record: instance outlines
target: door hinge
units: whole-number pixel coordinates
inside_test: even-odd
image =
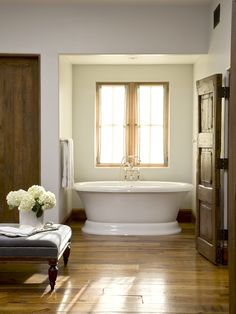
[[[230,92],[230,88],[228,87],[219,87],[219,91],[217,92],[219,92],[219,96],[222,98],[230,99],[229,98]]]
[[[216,252],[216,263],[220,265],[228,265],[228,248],[227,246],[223,247],[225,246],[221,247],[217,247]]]
[[[228,241],[228,230],[226,229],[220,229],[219,232],[219,239],[222,241]]]
[[[228,168],[228,158],[219,158],[217,164],[217,169],[222,169],[227,170]]]
[[[228,264],[228,230],[226,229],[220,229],[218,232],[218,242],[216,254],[217,264],[226,265]]]

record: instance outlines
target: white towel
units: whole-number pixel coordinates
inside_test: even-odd
[[[62,187],[65,188],[73,188],[74,184],[74,167],[73,148],[73,140],[71,139],[64,139],[66,140],[62,140],[62,144],[63,162],[62,181]]]
[[[49,227],[46,225],[42,226],[44,227],[39,228],[28,226],[10,227],[12,226],[0,226],[0,235],[4,235],[8,237],[25,237],[33,235],[37,233],[49,231],[58,230],[59,226],[60,225],[53,225]]]

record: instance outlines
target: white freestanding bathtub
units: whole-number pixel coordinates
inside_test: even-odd
[[[83,182],[75,183],[74,188],[79,194],[85,208],[87,219],[82,229],[85,233],[103,235],[163,235],[180,233],[181,229],[176,220],[180,206],[185,197],[186,193],[192,189],[192,185],[188,183],[156,181],[98,181],[96,182]]]

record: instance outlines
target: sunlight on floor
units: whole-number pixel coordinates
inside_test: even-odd
[[[80,308],[86,305],[87,311],[89,308],[89,313],[96,310],[115,308],[118,312],[131,307],[135,309],[144,306],[148,306],[148,303],[153,303],[151,299],[146,299],[147,295],[151,295],[156,298],[158,298],[158,304],[164,306],[166,302],[166,297],[165,280],[158,278],[158,284],[154,284],[148,285],[137,279],[135,276],[113,277],[104,276],[96,280],[88,282],[78,289],[78,291],[71,299],[71,295],[70,291],[74,288],[70,282],[69,278],[64,278],[58,283],[57,287],[58,291],[62,285],[66,286],[68,293],[64,293],[59,306],[56,312],[70,313],[79,307]],[[56,297],[57,292],[53,292],[50,297]]]
[[[86,291],[89,286],[89,282],[88,284],[84,285],[73,298],[69,303],[67,301],[69,297],[69,295],[65,293],[60,304],[58,308],[58,313],[62,312],[65,313],[70,313],[70,311],[73,307],[80,299],[80,298]],[[68,287],[68,289],[72,288],[72,287],[69,282]]]
[[[33,274],[24,281],[24,283],[28,284],[43,283],[48,280],[48,275],[46,274],[42,274],[37,273]]]

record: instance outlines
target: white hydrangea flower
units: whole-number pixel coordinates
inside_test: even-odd
[[[42,186],[36,185],[32,185],[28,190],[28,191],[23,190],[13,191],[9,192],[6,198],[8,206],[11,209],[18,206],[18,210],[27,211],[33,210],[33,211],[37,217],[38,217],[42,216],[43,210],[53,208],[56,204],[56,199],[54,194],[50,192],[45,190]]]
[[[28,192],[32,195],[34,199],[39,198],[40,198],[40,196],[46,192],[44,188],[42,186],[36,185],[31,186],[28,190]]]
[[[21,190],[9,192],[6,198],[7,202],[8,205],[10,209],[15,208],[13,207],[18,207],[20,205],[21,201],[25,194],[27,194],[28,193],[24,190],[20,189]]]
[[[34,198],[30,193],[26,192],[22,198],[22,199],[18,208],[18,209],[23,211],[27,211],[31,210],[34,206],[35,204],[35,200]]]
[[[41,195],[40,195],[39,199],[39,203],[42,204],[42,208],[43,210],[53,208],[56,204],[56,199],[54,193],[47,191],[47,192]]]

